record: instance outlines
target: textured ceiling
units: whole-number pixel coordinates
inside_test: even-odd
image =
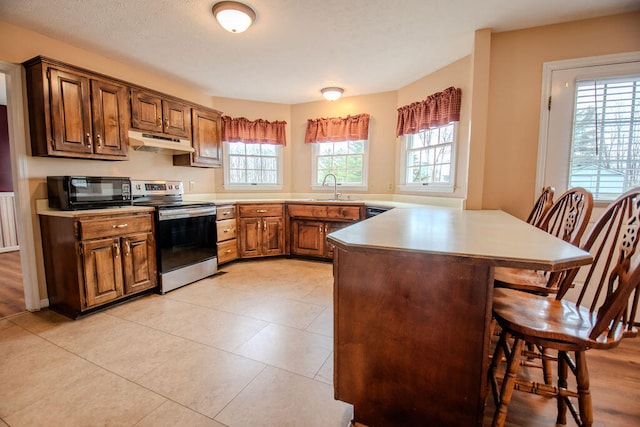
[[[345,96],[366,94],[395,90],[471,53],[474,30],[490,27],[496,32],[620,13],[640,9],[639,0],[357,0],[249,0],[245,2],[256,11],[257,20],[245,33],[233,34],[224,31],[214,20],[210,10],[215,1],[199,0],[0,0],[0,20],[24,27],[113,59],[139,66],[195,86],[208,95],[290,104],[321,100],[320,88],[327,86],[339,86],[345,88]]]

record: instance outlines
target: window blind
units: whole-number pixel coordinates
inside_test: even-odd
[[[572,146],[570,164],[569,187],[583,187],[592,192],[595,200],[611,201],[630,188],[640,185],[640,75],[614,78],[576,81],[576,90],[572,137]]]

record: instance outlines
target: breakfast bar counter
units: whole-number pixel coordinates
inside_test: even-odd
[[[590,263],[591,255],[504,212],[495,210],[467,210],[433,207],[398,208],[330,234],[327,239],[336,247],[334,259],[334,386],[335,398],[354,405],[354,422],[374,427],[443,425],[462,426],[481,425],[485,401],[494,268],[498,266],[557,271]]]

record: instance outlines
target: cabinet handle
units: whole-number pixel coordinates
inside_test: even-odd
[[[267,231],[267,222],[263,220],[262,223],[263,221],[263,230],[266,231]]]
[[[129,240],[125,241],[125,250],[126,248],[125,255],[128,256],[129,256],[131,252],[131,248]]]
[[[157,126],[161,126],[162,124],[162,118],[159,116],[157,119],[156,124]]]
[[[120,247],[118,243],[115,243],[115,249],[116,251],[115,258],[118,258],[120,255]]]
[[[224,233],[227,233],[232,230],[228,228],[223,230]]]
[[[232,250],[230,249],[228,249],[223,252],[226,254],[228,254],[232,252]]]
[[[259,213],[265,213],[268,211],[265,209],[257,209],[256,212]]]
[[[326,234],[328,229],[327,223],[326,225],[325,223],[324,230],[325,235]]]
[[[222,214],[225,216],[227,216],[231,214],[231,213],[230,211],[226,211]]]
[[[167,119],[169,118],[165,119],[165,128],[169,128],[169,119]]]
[[[89,146],[90,148],[92,144],[91,143],[91,137],[90,133],[86,133],[86,139],[88,148]]]
[[[124,223],[126,224],[114,225],[112,227],[113,229],[120,228],[124,228],[128,227],[128,223]]]
[[[97,140],[98,147],[102,147],[101,135],[99,133],[96,138]]]
[[[321,224],[319,227],[319,232],[322,233],[323,229],[322,231],[323,228]]]

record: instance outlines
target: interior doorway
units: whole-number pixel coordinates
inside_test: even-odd
[[[8,126],[6,79],[5,73],[0,73],[0,319],[26,310],[24,295],[24,289],[16,220],[15,197],[12,178],[11,155]]]

